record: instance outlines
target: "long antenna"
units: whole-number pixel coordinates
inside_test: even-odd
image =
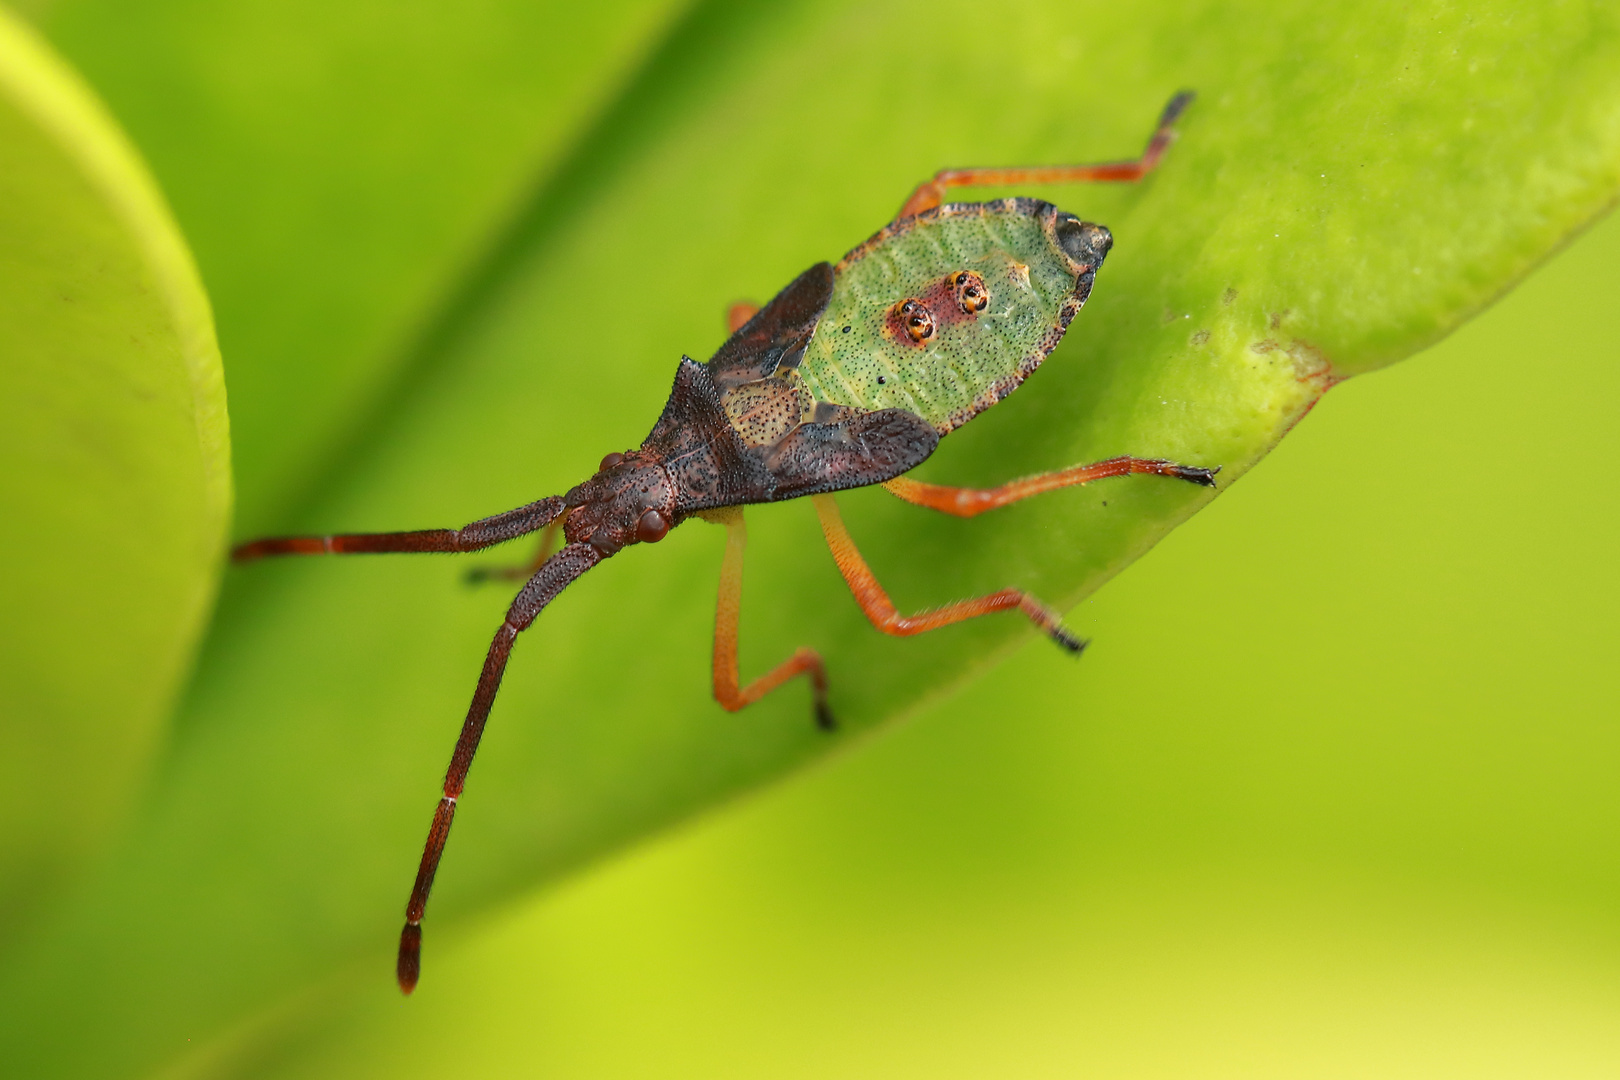
[[[443,794],[434,815],[406,912],[406,923],[401,933],[396,972],[401,991],[409,995],[420,977],[421,921],[453,820],[454,813],[517,635],[529,627],[543,610],[567,586],[607,556],[588,543],[567,544],[543,564],[515,598],[488,651],[469,711],[458,739],[444,781]]]

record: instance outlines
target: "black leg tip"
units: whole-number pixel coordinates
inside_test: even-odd
[[[816,702],[814,709],[816,727],[825,732],[832,732],[837,730],[838,724],[830,708],[823,702]]]
[[[1064,627],[1059,626],[1052,629],[1049,633],[1053,640],[1061,647],[1075,656],[1080,655],[1089,643],[1086,639],[1080,638]]]
[[[1196,96],[1195,92],[1190,90],[1182,90],[1177,93],[1166,106],[1161,116],[1160,123],[1161,127],[1167,126],[1175,122],[1188,106],[1192,103]]]
[[[1182,466],[1176,474],[1178,478],[1206,487],[1212,488],[1216,487],[1216,476],[1222,469],[1218,466],[1214,468],[1188,467]]]

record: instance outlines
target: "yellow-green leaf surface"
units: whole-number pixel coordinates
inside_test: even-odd
[[[1114,229],[1116,246],[1067,342],[1016,396],[948,440],[923,477],[970,484],[1127,452],[1220,466],[1229,485],[1295,424],[1335,379],[1389,363],[1432,342],[1494,298],[1611,201],[1620,178],[1620,41],[1610,13],[1585,6],[1179,5],[1155,11],[1033,1],[1007,6],[961,3],[706,5],[682,22],[603,121],[503,261],[432,335],[385,419],[356,453],[331,458],[323,498],[279,528],[368,529],[455,524],[566,488],[651,427],[681,351],[702,357],[720,341],[719,310],[737,296],[764,297],[812,261],[836,256],[884,222],[915,182],[942,165],[1124,157],[1137,151],[1163,101],[1183,85],[1201,93],[1162,172],[1137,189],[1033,191]],[[460,584],[467,560],[374,559],[260,564],[235,574],[158,794],[104,877],[0,975],[0,992],[25,1004],[8,1015],[0,1053],[40,1075],[128,1075],[226,1046],[339,968],[387,979],[399,913],[450,743],[505,595]],[[750,511],[754,545],[743,619],[743,668],[757,672],[803,643],[826,655],[844,733],[830,740],[811,727],[803,688],[793,687],[740,715],[723,714],[708,699],[707,654],[720,533],[697,523],[593,570],[524,635],[502,691],[428,918],[424,995],[450,945],[496,903],[828,751],[982,671],[1027,631],[1009,616],[906,641],[879,638],[848,599],[804,505]],[[872,492],[844,499],[853,532],[903,608],[1014,584],[1070,607],[1203,504],[1205,493],[1148,478],[1062,493],[968,522],[942,519]],[[1167,648],[1164,679],[1196,679],[1197,668]]]
[[[13,794],[0,812],[0,948],[11,949],[126,812],[174,705],[215,591],[230,507],[229,446],[223,382],[209,309],[186,248],[142,163],[91,93],[31,33],[0,11],[0,595],[0,782]]]

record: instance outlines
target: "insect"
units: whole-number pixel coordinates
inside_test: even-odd
[[[494,636],[449,765],[406,911],[395,970],[401,990],[410,994],[420,975],[421,921],[469,769],[517,636],[576,578],[630,545],[657,542],[692,516],[727,526],[713,648],[713,695],[726,710],[739,710],[799,675],[809,679],[817,724],[832,730],[826,670],[819,655],[806,647],[746,686],[740,683],[737,655],[745,505],[812,497],[833,558],[865,615],[882,632],[903,637],[1015,607],[1062,647],[1077,654],[1085,646],[1048,607],[1023,591],[1008,589],[911,615],[898,613],[842,524],[832,492],[876,484],[917,505],[965,518],[1058,488],[1140,472],[1214,487],[1216,469],[1124,456],[1017,480],[993,489],[955,488],[913,481],[902,475],[929,457],[941,438],[1014,391],[1053,350],[1084,303],[1113,240],[1108,230],[1030,198],[946,204],[947,191],[968,186],[1138,180],[1155,168],[1172,140],[1174,122],[1193,97],[1185,91],[1171,100],[1140,159],[1080,166],[945,170],[917,187],[893,221],[834,265],[818,262],[761,308],[733,308],[731,336],[705,365],[683,356],[663,412],[640,448],[606,454],[596,474],[567,492],[454,529],[260,539],[243,544],[232,553],[237,562],[273,555],[475,551],[545,529],[542,558],[518,575],[527,578]],[[566,543],[546,554],[559,526]]]

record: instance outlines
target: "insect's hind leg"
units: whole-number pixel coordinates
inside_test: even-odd
[[[746,544],[746,529],[742,512],[738,507],[704,513],[707,520],[727,526],[727,536],[718,597],[713,652],[713,691],[715,699],[727,710],[735,712],[758,700],[790,679],[804,673],[810,680],[817,726],[832,731],[837,725],[826,701],[828,685],[824,665],[819,655],[811,649],[800,647],[790,658],[744,687],[740,685],[738,646],[743,561]]]
[[[1050,184],[1106,181],[1129,182],[1140,180],[1156,167],[1174,137],[1174,123],[1194,98],[1192,91],[1182,91],[1173,97],[1162,112],[1159,122],[1142,155],[1134,160],[1082,165],[996,168],[943,169],[930,180],[920,184],[900,210],[896,218],[905,218],[939,206],[950,189],[959,187],[1025,184]]]
[[[1165,476],[1212,488],[1220,468],[1188,466],[1165,460],[1117,457],[1098,463],[1040,474],[988,489],[963,488],[922,483],[905,477],[898,477],[882,484],[889,492],[908,502],[960,517],[969,517],[1046,492],[1110,477],[1141,474]]]
[[[1058,644],[1070,652],[1080,653],[1087,643],[1064,627],[1058,615],[1035,598],[1019,590],[1007,589],[985,596],[963,600],[910,616],[900,615],[860,554],[843,523],[833,495],[812,495],[826,540],[841,573],[862,610],[877,629],[894,636],[910,636],[994,612],[1017,608]]]

